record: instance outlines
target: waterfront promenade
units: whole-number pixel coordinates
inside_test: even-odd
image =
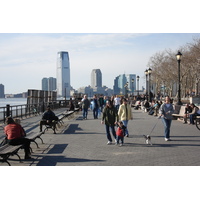
[[[37,150],[35,143],[30,143],[33,150],[32,159],[19,163],[16,156],[10,157],[14,160],[9,161],[12,166],[200,166],[200,159],[199,155],[200,145],[200,131],[193,125],[185,125],[178,121],[173,119],[171,130],[171,137],[173,141],[167,142],[164,141],[163,130],[163,125],[160,119],[142,112],[141,110],[132,110],[134,119],[130,121],[128,126],[130,135],[130,138],[125,137],[125,144],[121,147],[114,145],[107,145],[107,140],[105,132],[105,127],[100,123],[100,119],[93,119],[91,110],[89,111],[88,120],[82,120],[81,112],[80,112],[69,119],[64,119],[64,125],[58,129],[57,134],[53,134],[53,130],[48,130],[42,137],[44,141],[43,145],[39,139],[37,139],[40,148]],[[22,120],[22,124],[27,133],[39,131],[39,122],[41,118],[41,115],[25,119]],[[146,145],[142,134],[149,134],[156,123],[157,124],[151,135],[153,145]],[[61,113],[66,109],[59,109],[54,112],[57,113]],[[23,159],[24,155],[23,150],[20,150],[19,154]],[[7,163],[0,163],[0,166],[7,166]],[[1,134],[0,135],[1,141],[3,135],[0,129]]]

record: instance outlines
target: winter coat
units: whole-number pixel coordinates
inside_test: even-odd
[[[110,126],[114,126],[116,121],[118,121],[118,116],[117,111],[115,107],[111,107],[111,108],[109,107],[105,107],[103,111],[102,117],[102,121],[106,120],[105,121],[105,124]]]
[[[132,118],[132,112],[131,108],[129,104],[126,104],[127,106],[127,111],[126,108],[125,104],[122,104],[121,104],[119,108],[118,114],[120,121],[129,120],[133,119]]]

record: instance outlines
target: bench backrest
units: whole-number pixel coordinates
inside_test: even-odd
[[[181,107],[179,111],[179,115],[183,116],[185,112],[185,106],[181,106]]]

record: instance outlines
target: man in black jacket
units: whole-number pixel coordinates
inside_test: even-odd
[[[40,132],[42,132],[42,127],[43,125],[47,125],[51,126],[54,131],[54,134],[56,134],[55,130],[56,128],[56,124],[58,120],[58,118],[55,114],[51,109],[50,106],[47,106],[47,110],[43,113],[42,118],[42,120],[40,122]]]

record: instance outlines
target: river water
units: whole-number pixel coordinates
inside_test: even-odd
[[[0,107],[6,107],[7,104],[10,104],[10,106],[16,105],[20,105],[28,103],[27,102],[27,98],[0,98]]]

